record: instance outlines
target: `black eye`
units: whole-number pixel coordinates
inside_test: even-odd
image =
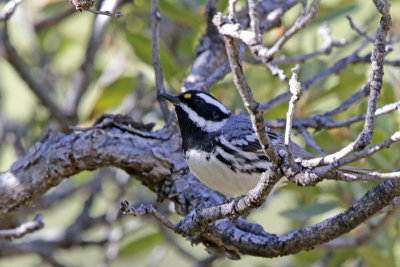
[[[195,98],[194,99],[194,103],[197,104],[202,104],[206,102],[201,98],[197,97]]]

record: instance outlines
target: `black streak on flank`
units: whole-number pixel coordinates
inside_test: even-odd
[[[221,154],[217,154],[216,158],[220,161],[228,166],[229,166],[232,171],[236,172],[236,168],[233,166],[232,162],[231,162],[223,157]]]
[[[266,171],[268,169],[262,168],[256,167],[258,168],[247,169],[243,169],[239,171],[242,173],[246,173],[250,174],[255,173],[260,173],[260,174]]]
[[[267,156],[263,155],[259,156],[258,157],[259,161],[265,161],[270,162],[270,160]]]

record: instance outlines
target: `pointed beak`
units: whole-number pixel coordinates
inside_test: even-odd
[[[161,96],[168,100],[170,102],[174,105],[176,105],[180,103],[181,103],[181,101],[177,96],[169,94],[162,92],[161,91],[160,96]]]

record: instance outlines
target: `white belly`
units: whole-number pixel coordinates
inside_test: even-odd
[[[206,159],[206,153],[193,150],[186,151],[185,159],[192,173],[205,185],[216,191],[233,196],[245,195],[256,186],[261,176],[260,172],[251,174],[232,171],[229,167],[226,166],[214,156],[210,156],[209,160]],[[265,162],[265,168],[268,168],[269,163]]]

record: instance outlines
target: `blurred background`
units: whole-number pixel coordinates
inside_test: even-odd
[[[161,226],[150,217],[119,216],[119,202],[125,199],[132,203],[156,202],[156,195],[124,172],[113,168],[85,171],[66,180],[38,200],[34,207],[22,211],[18,218],[22,221],[31,220],[38,212],[44,215],[45,228],[13,242],[49,247],[52,255],[48,256],[27,249],[8,255],[0,254],[0,266],[98,266],[212,266],[331,266],[400,266],[400,234],[399,215],[395,213],[386,226],[371,242],[362,246],[330,251],[319,248],[283,258],[267,259],[245,256],[239,261],[210,258],[202,245],[194,245]],[[156,123],[155,130],[164,125],[157,101],[151,55],[151,41],[150,0],[125,1],[116,9],[125,15],[119,19],[112,18],[104,31],[104,40],[94,57],[92,77],[77,104],[75,118],[76,125],[83,127],[92,125],[95,119],[103,113],[127,113],[137,120]],[[8,22],[8,29],[10,41],[29,68],[30,73],[51,90],[47,92],[59,107],[67,107],[71,90],[79,79],[78,72],[89,53],[87,49],[96,15],[86,12],[72,12],[68,1],[49,0],[35,1],[26,0],[22,2]],[[290,183],[279,189],[263,207],[251,213],[247,220],[261,224],[268,233],[283,234],[300,227],[319,222],[344,210],[376,183],[350,183],[325,181],[314,187],[302,188]],[[350,15],[355,24],[372,36],[379,26],[380,15],[371,1],[326,0],[321,2],[317,16],[285,45],[279,55],[291,56],[311,52],[321,48],[324,43],[318,32],[323,25],[330,25],[333,39],[347,41],[345,46],[333,49],[330,54],[311,58],[301,64],[299,81],[305,81],[352,53],[359,47],[363,40],[350,26],[346,16]],[[8,169],[51,125],[48,112],[10,64],[0,57],[0,172]],[[179,93],[183,79],[188,75],[196,54],[195,50],[199,39],[206,29],[204,14],[207,0],[159,0],[162,22],[160,26],[160,53],[166,87],[170,93]],[[370,63],[364,62],[351,65],[313,85],[303,96],[296,107],[295,117],[299,118],[322,113],[333,109],[364,85],[370,73]],[[244,62],[244,70],[256,100],[263,103],[288,90],[287,83],[272,75],[264,66]],[[363,125],[360,121],[350,127],[311,132],[317,143],[328,153],[336,151],[356,138]],[[244,111],[242,101],[233,84],[231,74],[212,86],[211,93],[236,113]],[[399,144],[358,163],[362,167],[391,171],[399,168],[400,156]],[[386,66],[383,89],[378,107],[400,99],[400,70],[398,66]],[[399,112],[394,112],[377,118],[373,143],[380,142],[399,129]],[[264,34],[264,44],[271,44],[292,24],[301,9],[298,4],[283,16],[282,26]],[[364,99],[346,111],[335,116],[334,120],[342,120],[365,112],[368,102]],[[393,39],[399,37],[400,1],[392,1]],[[284,118],[287,110],[286,102],[270,109],[265,115],[266,119]],[[369,224],[361,226],[347,235],[352,237],[361,235],[382,221],[382,216],[376,216]],[[170,202],[157,203],[157,208],[175,222],[180,218],[171,212]],[[387,59],[400,59],[400,45],[395,43]],[[47,25],[42,22],[56,15],[66,15],[60,22]],[[227,14],[227,1],[218,1],[217,10]],[[288,76],[296,63],[279,65]],[[371,52],[372,46],[369,42],[359,52],[360,57]],[[295,141],[305,147],[303,139],[299,136],[294,136]],[[83,223],[81,214],[90,217]],[[239,1],[239,6],[243,6],[246,1]],[[0,1],[0,7],[8,1]],[[68,236],[71,232],[80,236]]]

